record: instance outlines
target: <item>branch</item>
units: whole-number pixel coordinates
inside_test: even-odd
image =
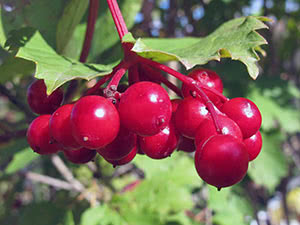
[[[11,139],[22,138],[26,136],[27,129],[23,130],[20,130],[16,131],[8,132],[2,135],[0,135],[0,143],[7,142],[11,140]]]

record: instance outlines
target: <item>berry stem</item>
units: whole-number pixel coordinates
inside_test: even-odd
[[[97,19],[98,13],[99,4],[99,0],[90,0],[89,9],[88,19],[87,26],[86,30],[84,43],[82,49],[82,50],[79,61],[81,62],[85,62],[88,56],[91,46],[93,36],[95,28],[95,24]]]
[[[175,93],[180,97],[182,97],[181,91],[177,86],[172,83],[161,74],[161,72],[154,69],[146,64],[141,64],[142,68],[148,73],[145,74],[149,77],[159,81],[163,83],[164,84]]]
[[[202,87],[197,86],[195,80],[180,73],[167,66],[157,62],[141,57],[139,57],[139,61],[149,65],[153,67],[164,71],[175,77],[191,88],[193,90],[197,92],[203,100],[209,112],[210,112],[215,125],[216,129],[218,133],[221,133],[221,131],[219,123],[218,116],[216,112],[214,104],[213,104],[205,93],[202,89]]]
[[[138,64],[136,64],[129,68],[128,77],[128,81],[129,85],[131,85],[135,83],[139,82],[139,77]]]
[[[111,13],[117,30],[121,41],[123,37],[123,36],[128,33],[128,30],[125,22],[121,12],[119,6],[117,2],[117,0],[107,0],[108,5]]]
[[[112,77],[112,73],[110,74],[105,76],[100,79],[94,86],[87,90],[83,96],[85,96],[90,95],[94,93],[105,83]]]

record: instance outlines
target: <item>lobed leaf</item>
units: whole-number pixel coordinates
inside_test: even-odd
[[[263,17],[254,17],[250,16],[231,20],[220,26],[216,31],[204,38],[198,38],[194,37],[185,38],[155,39],[149,38],[134,40],[130,37],[132,34],[127,34],[124,38],[123,42],[129,42],[134,43],[132,50],[142,56],[160,62],[165,62],[173,60],[179,61],[188,69],[190,69],[197,65],[202,65],[207,63],[212,60],[221,60],[221,58],[230,58],[234,60],[238,60],[242,62],[246,65],[248,72],[253,79],[256,79],[259,73],[258,67],[256,63],[260,59],[256,51],[262,52],[259,45],[267,44],[266,40],[256,31],[260,29],[269,28],[262,22],[267,19]]]

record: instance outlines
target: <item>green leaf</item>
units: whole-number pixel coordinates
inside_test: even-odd
[[[233,192],[232,188],[225,188],[218,192],[215,187],[209,186],[208,207],[214,211],[215,215],[213,216],[213,220],[214,224],[223,225],[234,225],[232,224],[247,225],[251,221],[246,221],[246,216],[253,216],[253,210],[248,200],[244,197],[245,193],[242,195],[237,195],[237,193]]]
[[[87,209],[82,215],[80,220],[80,224],[83,225],[109,225],[116,224],[121,225],[125,224],[123,220],[118,214],[116,211],[114,211],[106,205],[102,205],[96,207]]]
[[[64,12],[57,26],[56,42],[57,48],[57,52],[62,53],[64,53],[65,48],[72,37],[74,31],[76,27],[80,22],[84,15],[89,5],[89,1],[87,0],[72,0],[70,1],[69,1],[64,10]]]
[[[40,156],[38,154],[33,152],[31,148],[28,147],[19,152],[14,155],[13,159],[7,167],[6,166],[5,173],[7,174],[11,174],[16,172],[21,169],[22,169],[32,162],[34,160]]]
[[[65,216],[63,223],[60,225],[75,225],[75,223],[72,212],[71,210],[68,210]]]
[[[24,59],[11,57],[7,57],[6,59],[0,67],[0,83],[3,83],[7,81],[12,80],[12,78],[32,75],[33,71],[34,71],[35,67],[34,63],[30,61]]]
[[[47,93],[50,94],[56,89],[65,83],[71,80],[76,79],[81,79],[90,80],[96,77],[106,75],[112,72],[112,68],[116,65],[87,64],[83,64],[79,62],[73,60],[59,55],[48,45],[38,32],[26,43],[25,47],[21,47],[16,56],[21,58],[35,62],[36,66],[35,77],[39,79],[44,79],[45,83],[47,87]]]
[[[221,60],[221,58],[229,58],[243,62],[247,67],[250,76],[255,80],[259,73],[257,63],[259,57],[256,51],[260,45],[267,44],[266,40],[255,31],[268,27],[262,22],[266,18],[256,17],[241,17],[243,18],[234,19],[227,22],[220,26],[216,31],[204,38],[192,38],[150,39],[152,38],[139,39],[136,41],[132,50],[142,56],[160,62],[165,62],[173,60],[179,61],[188,69],[190,69],[197,65],[202,65],[212,60]],[[129,39],[126,35],[124,40]]]
[[[263,146],[260,154],[254,161],[250,162],[248,172],[249,176],[253,179],[255,183],[262,185],[267,188],[272,193],[280,182],[282,177],[286,176],[288,173],[288,163],[286,158],[282,151],[281,147],[281,143],[284,139],[281,133],[276,133],[271,135],[267,135],[262,133],[263,142]]]

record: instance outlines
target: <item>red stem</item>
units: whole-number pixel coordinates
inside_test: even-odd
[[[216,129],[218,133],[221,133],[221,131],[217,113],[216,112],[214,104],[213,104],[202,89],[202,87],[197,86],[195,80],[180,73],[174,70],[167,66],[157,62],[141,57],[139,57],[139,61],[143,63],[147,64],[153,67],[164,71],[175,77],[180,80],[190,88],[198,93],[205,103],[205,104],[212,116]],[[227,99],[225,96],[224,97]]]
[[[149,77],[154,78],[152,79],[157,80],[163,83],[170,89],[174,92],[180,97],[182,97],[182,95],[181,91],[177,86],[172,83],[161,74],[161,72],[156,70],[152,67],[151,67],[146,64],[141,64],[142,70],[143,68],[146,72],[146,75]]]
[[[129,85],[131,85],[135,83],[139,82],[140,79],[139,78],[138,64],[137,64],[133,65],[133,66],[129,68],[128,73],[128,81]]]
[[[123,37],[123,36],[128,33],[128,30],[125,22],[121,12],[119,6],[117,2],[117,0],[107,0],[108,5],[111,13],[117,30],[121,41]]]
[[[85,62],[88,56],[91,46],[93,36],[95,28],[95,24],[97,19],[99,6],[99,0],[90,0],[89,11],[87,26],[84,43],[82,49],[82,51],[80,57],[80,62]]]
[[[84,96],[90,95],[94,93],[105,83],[112,77],[112,73],[110,74],[105,76],[98,81],[93,87],[89,89],[85,92]]]

